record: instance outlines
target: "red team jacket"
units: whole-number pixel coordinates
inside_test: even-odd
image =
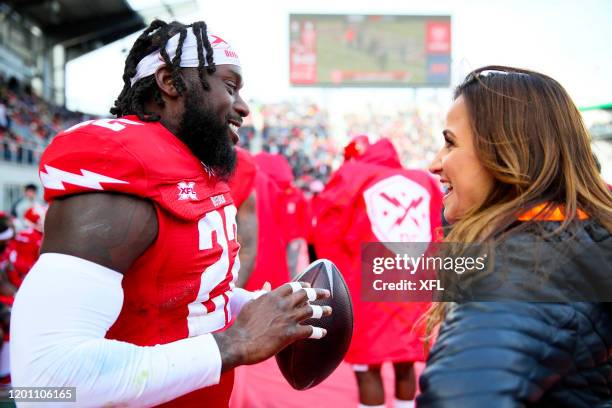
[[[138,196],[151,201],[155,206],[159,227],[157,239],[123,276],[124,303],[118,318],[105,337],[144,346],[150,346],[225,329],[232,318],[228,303],[240,263],[236,261],[239,247],[236,237],[235,208],[227,184],[212,176],[183,143],[160,124],[141,122],[135,115],[123,118],[87,121],[60,133],[44,152],[40,164],[40,175],[47,201],[73,194],[108,191]],[[167,406],[227,406],[233,383],[233,371],[222,375],[221,384],[196,391],[170,402]]]
[[[250,153],[242,149],[238,149],[238,162],[236,172],[230,181],[231,191],[236,200],[244,200],[254,189],[256,194],[256,214],[258,222],[258,241],[254,268],[245,286],[247,290],[260,290],[266,281],[270,282],[274,289],[290,280],[286,256],[286,245],[282,232],[282,224],[287,221],[279,204],[281,193],[275,182],[264,172],[259,169]],[[254,177],[248,176],[254,172]]]
[[[293,185],[294,177],[290,166],[286,158],[279,154],[273,154],[262,152],[255,155],[255,160],[260,169],[270,177],[277,184],[279,191],[279,210],[283,215],[283,221],[279,223],[286,245],[294,239],[301,238],[305,239],[309,236],[312,218],[307,201],[302,190]]]
[[[237,158],[236,169],[229,182],[229,184],[235,207],[239,208],[242,204],[251,194],[254,188],[257,171],[257,167],[253,158],[248,151],[240,147],[236,147]]]
[[[414,323],[429,306],[423,303],[367,302],[361,301],[361,244],[368,242],[430,242],[441,225],[442,196],[436,181],[425,171],[403,169],[392,143],[385,138],[368,148],[363,157],[345,163],[339,168],[315,202],[316,224],[313,238],[317,256],[333,261],[345,278],[351,294],[355,315],[353,339],[346,358],[348,362],[356,364],[377,364],[386,361],[423,361],[425,356],[419,330],[412,330]]]

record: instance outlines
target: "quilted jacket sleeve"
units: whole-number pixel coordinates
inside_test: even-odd
[[[576,332],[573,326],[575,311],[570,305],[517,302],[471,302],[451,307],[429,359],[427,367],[420,380],[421,394],[418,400],[418,407],[521,407],[538,400],[551,387],[572,367]]]
[[[605,303],[612,292],[611,270],[612,240],[609,232],[595,224],[587,223],[575,234],[577,246],[568,246],[566,237],[558,237],[544,246],[532,245],[533,237],[519,235],[499,248],[501,256],[496,256],[496,270],[467,288],[467,299],[478,301],[451,304],[420,381],[421,391],[418,407],[509,407],[540,406],[593,407],[609,402],[612,394],[612,303]],[[547,223],[541,226],[552,232],[559,224]]]

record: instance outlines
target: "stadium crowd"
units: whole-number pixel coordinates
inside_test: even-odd
[[[398,151],[403,164],[412,168],[426,168],[433,158],[440,146],[438,140],[435,136],[442,130],[442,114],[443,108],[437,104],[429,104],[427,111],[417,107],[399,109],[394,111],[390,110],[383,113],[371,105],[365,113],[345,115],[349,135],[367,134],[372,138],[386,138],[390,139]]]
[[[33,92],[31,86],[22,84],[14,77],[5,78],[0,72],[0,158],[5,161],[28,164],[37,164],[41,154],[53,136],[61,130],[90,118],[90,116],[60,107],[46,101]]]
[[[285,156],[291,165],[297,185],[306,191],[319,191],[321,184],[329,178],[339,151],[338,147],[332,137],[328,111],[317,104],[304,101],[300,103],[291,103],[287,102],[257,106],[262,118],[263,124],[261,132],[264,151]]]

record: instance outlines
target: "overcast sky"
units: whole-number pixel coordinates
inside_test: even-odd
[[[400,101],[413,91],[403,89],[353,89],[327,90],[290,88],[288,76],[288,13],[316,13],[431,14],[452,15],[452,82],[456,85],[470,69],[489,64],[499,64],[530,68],[544,72],[562,83],[580,107],[612,101],[612,0],[469,0],[461,1],[431,0],[412,1],[400,0],[237,0],[230,2],[200,0],[197,14],[182,16],[180,20],[187,23],[203,19],[217,33],[227,40],[240,55],[245,81],[244,94],[247,98],[268,101],[306,97],[331,105],[348,105],[364,99]],[[66,79],[68,108],[105,115],[122,86],[121,78],[125,54],[121,51],[130,48],[136,36],[131,36],[70,62],[67,67]],[[427,94],[428,90],[419,90],[419,94]]]

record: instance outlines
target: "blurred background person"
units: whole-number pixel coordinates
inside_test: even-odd
[[[420,382],[419,407],[592,407],[609,405],[612,392],[610,374],[612,343],[612,316],[607,301],[612,290],[612,196],[599,172],[591,150],[590,139],[578,110],[562,86],[555,80],[538,72],[501,66],[487,66],[471,72],[457,88],[443,134],[445,144],[431,164],[430,171],[439,176],[445,187],[444,216],[453,225],[445,241],[456,243],[479,243],[495,249],[495,259],[488,271],[476,272],[471,284],[463,291],[470,296],[461,303],[439,303],[430,314],[430,328],[443,321]],[[544,251],[524,250],[539,243]],[[493,302],[497,299],[527,301]]]
[[[279,154],[272,154],[265,152],[261,152],[255,155],[255,160],[260,170],[267,174],[277,185],[279,190],[278,203],[280,221],[278,223],[281,228],[282,235],[286,248],[288,266],[290,275],[294,277],[309,264],[308,251],[306,239],[309,235],[312,222],[312,217],[309,211],[309,207],[303,191],[294,184],[294,178],[291,166],[286,158]]]
[[[19,231],[29,227],[24,216],[27,211],[31,208],[41,206],[41,202],[38,198],[38,189],[37,185],[31,183],[24,186],[22,198],[15,202],[12,207],[11,214],[14,218],[15,228]]]
[[[358,384],[360,406],[384,407],[385,395],[381,373],[381,364],[392,361],[395,374],[395,407],[405,408],[414,406],[416,383],[413,363],[425,360],[421,332],[413,326],[427,309],[429,303],[366,302],[361,299],[361,243],[374,242],[431,242],[441,225],[441,193],[437,183],[426,171],[405,169],[401,164],[396,150],[387,138],[370,145],[366,136],[362,135],[354,139],[344,150],[345,162],[332,177],[317,201],[314,243],[317,256],[329,259],[335,263],[345,278],[350,291],[355,315],[353,339],[345,360],[352,364]]]
[[[25,277],[39,257],[43,238],[44,222],[46,211],[46,207],[40,206],[34,206],[27,210],[24,215],[24,223],[25,228],[18,232],[8,247],[9,256],[12,266],[8,273],[8,277],[11,284],[18,289],[21,285]]]
[[[4,395],[3,388],[10,386],[10,369],[9,348],[10,314],[16,290],[15,286],[9,281],[8,276],[14,267],[10,257],[11,247],[15,236],[13,224],[8,214],[0,211],[0,396]]]
[[[264,172],[258,168],[251,154],[243,149],[237,149],[237,168],[229,183],[232,197],[236,197],[237,212],[238,240],[241,246],[239,255],[241,266],[236,282],[236,286],[250,290],[260,290],[267,281],[274,288],[286,283],[290,278],[282,230],[280,223],[286,221],[281,210],[281,191],[275,182]]]
[[[240,245],[239,257],[240,265],[239,275],[236,281],[237,287],[244,287],[251,275],[255,265],[259,228],[257,213],[255,188],[254,188],[257,171],[256,165],[252,156],[248,151],[240,147],[236,147],[237,158],[236,169],[229,182],[229,186],[231,190],[232,197],[237,210],[236,220],[238,233],[237,234]]]
[[[14,267],[10,255],[15,237],[14,227],[11,218],[4,212],[0,211],[0,302],[8,303],[12,303],[12,300],[6,301],[13,298],[16,289],[10,282],[8,277]]]

